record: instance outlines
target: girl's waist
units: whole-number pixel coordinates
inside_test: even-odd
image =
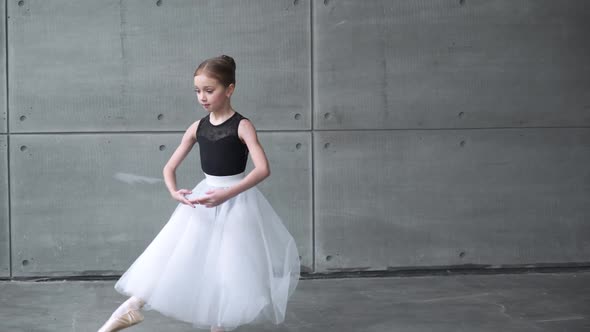
[[[212,186],[223,187],[228,187],[233,185],[241,181],[245,176],[245,172],[240,173],[232,175],[222,176],[216,176],[205,173],[205,180],[208,184]]]

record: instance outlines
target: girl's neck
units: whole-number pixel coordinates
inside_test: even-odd
[[[232,116],[235,111],[230,105],[227,109],[223,110],[219,110],[214,112],[210,112],[210,120],[212,120],[216,123],[220,123]]]

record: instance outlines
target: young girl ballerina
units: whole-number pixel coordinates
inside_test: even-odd
[[[230,98],[235,88],[235,63],[232,57],[224,55],[203,61],[194,72],[194,84],[198,100],[209,113],[189,127],[184,134],[180,144],[162,170],[165,183],[172,197],[179,203],[168,221],[153,240],[116,283],[114,289],[130,298],[119,306],[98,332],[117,331],[144,321],[141,310],[155,310],[167,316],[190,323],[197,328],[218,331],[230,331],[241,325],[268,322],[278,324],[284,321],[288,299],[298,285],[300,270],[300,260],[295,241],[267,200],[255,185],[270,176],[270,168],[264,151],[258,140],[255,128],[250,121],[232,108]],[[177,188],[175,171],[197,141],[199,145],[201,166],[205,178],[191,190]],[[254,169],[245,176],[248,153],[253,157]]]

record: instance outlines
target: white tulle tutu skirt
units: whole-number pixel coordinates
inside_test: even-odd
[[[295,241],[263,194],[255,186],[216,206],[208,208],[202,205],[195,205],[195,208],[179,203],[168,221],[154,239],[115,284],[114,288],[123,295],[139,297],[145,301],[144,310],[155,310],[167,316],[190,323],[196,328],[209,329],[213,326],[230,331],[241,325],[268,322],[278,324],[284,321],[288,300],[298,284],[300,271],[300,260]],[[187,197],[202,197],[209,189],[232,186],[246,176],[242,173],[229,176],[213,176],[206,174],[206,178],[198,183]]]

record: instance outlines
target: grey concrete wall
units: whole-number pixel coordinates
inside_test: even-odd
[[[160,172],[189,123],[207,114],[197,104],[192,85],[192,72],[202,59],[225,52],[237,60],[237,88],[231,104],[253,121],[270,160],[273,176],[259,185],[297,240],[304,271],[373,270],[472,264],[491,266],[589,262],[590,172],[590,47],[587,43],[590,15],[584,0],[462,1],[229,1],[103,1],[25,0],[5,2],[7,66],[0,67],[8,83],[0,93],[4,112],[0,128],[0,276],[118,274],[126,268],[167,221],[176,203],[169,198]],[[202,179],[197,147],[178,170],[179,184],[188,187]]]
[[[323,271],[346,269],[398,269],[404,267],[439,266],[471,264],[500,266],[539,263],[585,262],[589,259],[590,209],[589,184],[590,128],[565,129],[561,128],[532,128],[525,130],[512,128],[481,130],[413,130],[389,131],[322,131],[316,136],[314,161],[318,168],[315,174],[316,212],[316,268]]]
[[[6,93],[7,89],[6,82],[6,48],[2,47],[0,51],[0,135],[3,133],[7,133],[7,100]],[[5,1],[0,4],[0,41],[1,45],[6,45],[6,31],[5,27],[6,23],[6,18]]]
[[[178,203],[171,199],[162,180],[162,168],[179,142],[181,135],[157,133],[143,134],[112,133],[107,134],[63,134],[15,135],[11,140],[11,177],[13,276],[85,274],[117,274],[131,263],[165,224]],[[311,230],[310,181],[301,181],[301,176],[309,180],[310,146],[309,133],[260,133],[260,143],[269,147],[266,151],[272,164],[273,175],[260,189],[266,194],[288,227],[298,239],[298,245],[302,247],[302,262],[309,270],[311,265]],[[191,189],[204,177],[200,170],[197,146],[178,169],[177,183],[179,188]]]
[[[8,178],[7,155],[8,148],[7,147],[7,136],[4,134],[0,134],[0,277],[5,277],[10,275],[10,238],[9,218],[8,187]]]
[[[237,88],[232,101],[235,108],[255,123],[272,164],[273,176],[260,186],[297,240],[304,270],[313,270],[311,168],[310,10],[310,3],[267,1],[152,2],[134,1],[83,2],[26,0],[22,2],[7,2],[8,34],[9,121],[12,213],[12,276],[114,274],[123,271],[148,243],[168,219],[176,203],[169,198],[161,178],[162,167],[180,141],[181,134],[191,122],[207,114],[198,104],[193,90],[192,75],[199,62],[208,57],[224,53],[232,55],[237,60]],[[197,148],[179,171],[179,184],[194,186],[202,177]]]
[[[6,93],[7,89],[6,82],[6,48],[2,47],[0,51],[0,277],[6,277],[10,275],[10,235],[9,220],[8,169],[7,165],[8,157],[8,153],[7,144],[8,140],[7,131],[7,105]],[[5,12],[5,3],[0,3],[0,41],[1,45],[6,45]]]
[[[175,203],[163,188],[162,167],[178,143],[178,134],[122,134],[14,135],[11,139],[10,150],[12,221],[13,276],[62,274],[74,272],[82,274],[111,273],[130,263],[140,247],[146,247],[146,241],[156,235],[174,209]],[[196,173],[196,162],[193,154],[179,170],[177,183],[186,187],[199,179],[189,179],[187,175]]]
[[[590,126],[589,66],[590,62],[590,45],[587,41],[590,28],[588,2],[583,0],[551,1],[526,0],[516,1],[495,0],[418,2],[409,0],[377,1],[335,0],[314,2],[314,60],[315,86],[314,129],[381,129],[535,127]]]
[[[192,118],[204,112],[199,108],[193,86],[193,71],[204,58],[223,53],[233,55],[237,63],[237,88],[233,103],[251,117],[258,129],[275,130],[309,130],[311,121],[309,79],[309,4],[293,5],[293,1],[209,1],[196,3],[191,1],[155,1],[106,1],[24,0],[22,7],[15,1],[8,1],[9,63],[10,129],[11,133],[82,131],[154,131],[183,129]]]
[[[560,2],[548,1],[345,1],[314,1],[313,13],[314,127],[315,250],[317,271],[398,269],[426,266],[473,265],[492,266],[586,262],[590,260],[589,220],[590,214],[590,48],[590,6],[582,0]]]

